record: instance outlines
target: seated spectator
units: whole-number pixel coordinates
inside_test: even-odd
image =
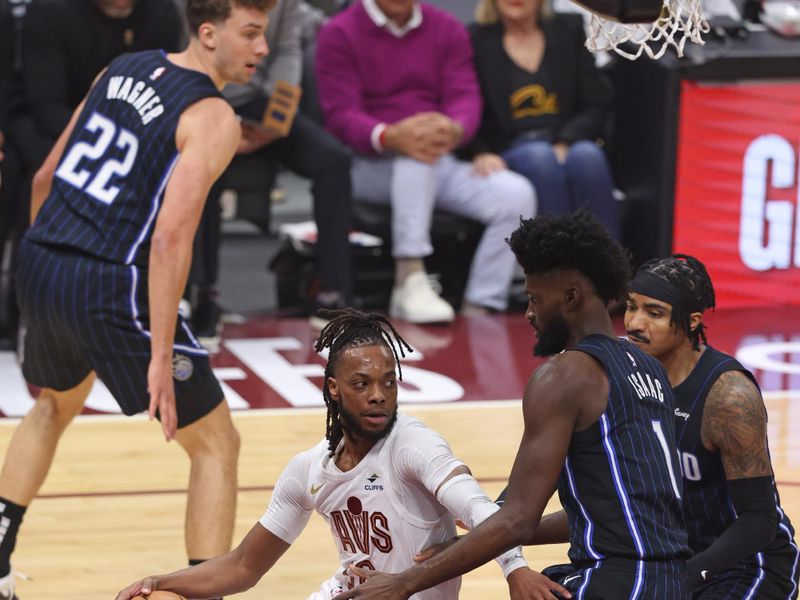
[[[0,350],[14,349],[16,342],[18,314],[13,284],[14,252],[8,261],[6,254],[14,248],[14,242],[21,234],[21,230],[27,222],[27,203],[20,187],[22,180],[22,169],[18,150],[12,141],[11,131],[20,97],[21,81],[18,57],[20,20],[24,14],[27,2],[23,0],[0,0],[0,269],[6,264],[10,265],[5,282],[0,278]]]
[[[258,153],[266,162],[275,161],[297,174],[311,180],[315,219],[318,232],[316,250],[320,288],[314,301],[315,308],[343,309],[350,301],[352,289],[351,263],[348,236],[351,226],[351,208],[350,151],[320,125],[307,116],[298,112],[287,135],[283,137],[268,129],[252,126],[243,121],[240,153]],[[222,92],[242,118],[261,122],[271,92],[279,80],[299,87],[302,73],[302,28],[304,16],[301,0],[279,0],[271,12],[266,37],[271,51],[258,67],[254,76],[247,85],[229,85]],[[216,217],[219,221],[219,208],[210,207]],[[216,272],[211,278],[216,281]]]
[[[37,0],[30,5],[25,20],[24,49],[23,53],[25,92],[30,109],[33,129],[49,141],[44,154],[33,168],[38,168],[52,144],[65,128],[74,110],[82,100],[98,73],[114,58],[124,53],[152,49],[162,49],[168,52],[179,51],[183,34],[183,23],[176,3],[170,0]]]
[[[359,0],[331,19],[320,31],[315,66],[326,128],[356,152],[352,170],[354,198],[391,205],[393,253],[396,269],[389,310],[391,317],[417,323],[448,322],[454,318],[454,309],[433,290],[422,260],[431,253],[430,227],[434,206],[483,222],[485,230],[473,260],[465,292],[463,312],[471,313],[505,309],[515,264],[504,240],[518,225],[520,218],[534,215],[534,193],[527,180],[509,171],[498,170],[486,176],[473,172],[470,164],[456,159],[451,152],[474,136],[480,117],[481,104],[468,35],[462,24],[444,10],[413,0]]]
[[[0,151],[6,157],[0,161],[0,260],[9,237],[16,242],[28,226],[30,183],[34,172],[39,168],[98,73],[114,58],[122,53],[159,48],[173,53],[181,48],[184,26],[176,3],[171,0],[2,0],[2,30],[0,36]],[[13,346],[16,339],[16,307],[13,290],[8,290],[0,302],[9,316],[7,324],[0,323],[0,347]],[[15,242],[12,246],[12,264],[15,252]]]
[[[475,59],[485,105],[481,126],[471,148],[476,171],[483,173],[506,167],[527,177],[537,189],[539,213],[564,214],[581,207],[593,212],[615,238],[619,240],[620,225],[610,170],[604,151],[596,142],[602,135],[608,119],[612,98],[611,84],[596,67],[593,56],[585,47],[585,37],[581,16],[574,14],[552,14],[546,0],[481,0],[476,12],[477,24],[471,27]]]

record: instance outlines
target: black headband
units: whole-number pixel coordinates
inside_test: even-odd
[[[631,281],[628,287],[631,292],[644,295],[670,304],[673,308],[682,309],[690,312],[703,312],[705,308],[699,300],[693,297],[688,290],[680,287],[648,271],[639,271]]]

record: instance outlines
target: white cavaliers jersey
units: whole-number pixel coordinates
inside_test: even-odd
[[[399,415],[396,424],[388,436],[377,443],[357,466],[346,472],[340,471],[329,454],[327,440],[323,440],[313,448],[294,457],[287,466],[277,482],[269,507],[260,522],[266,529],[290,544],[295,541],[315,509],[328,523],[339,553],[341,569],[333,577],[344,590],[359,585],[358,578],[344,574],[348,564],[356,564],[364,568],[391,573],[400,572],[414,565],[413,556],[428,546],[452,538],[455,534],[454,518],[435,498],[436,490],[452,471],[464,463],[455,457],[442,437],[411,416]],[[411,596],[412,600],[456,600],[460,588],[460,577]]]

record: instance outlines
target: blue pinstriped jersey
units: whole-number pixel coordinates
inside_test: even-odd
[[[616,557],[644,560],[666,560],[688,557],[689,553],[681,509],[682,488],[676,450],[672,394],[667,377],[660,364],[627,341],[593,334],[582,340],[574,349],[591,355],[603,365],[609,380],[608,406],[598,421],[587,429],[574,433],[558,484],[559,497],[568,515],[570,526],[570,559],[574,561],[595,561]]]
[[[37,243],[74,248],[105,261],[143,266],[147,264],[150,238],[168,179],[177,159],[175,135],[180,115],[191,104],[203,98],[220,95],[210,78],[201,72],[182,68],[170,62],[162,51],[155,50],[123,55],[115,59],[90,91],[84,108],[66,145],[53,179],[52,190],[26,237]]]
[[[713,385],[724,372],[733,370],[742,372],[758,387],[754,376],[732,357],[707,346],[697,364],[688,377],[674,389],[676,404],[676,433],[685,487],[684,509],[690,546],[694,552],[699,552],[710,546],[736,519],[736,514],[727,490],[725,472],[719,454],[708,450],[701,441],[702,417],[707,396]],[[763,550],[768,553],[777,551],[798,554],[793,542],[794,530],[789,519],[781,509],[777,488],[775,493],[776,509],[780,518],[779,527],[774,540]],[[754,565],[763,563],[764,557],[752,556],[744,561]]]

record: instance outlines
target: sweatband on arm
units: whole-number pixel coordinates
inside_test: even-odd
[[[687,566],[692,585],[696,586],[731,567],[743,559],[764,549],[774,538],[778,527],[779,515],[775,499],[775,490],[772,476],[727,480],[728,493],[738,518],[710,546],[693,557],[687,562]]]
[[[471,529],[499,510],[499,506],[489,499],[472,475],[462,474],[454,477],[443,484],[437,492],[437,499],[449,512],[462,521]],[[523,555],[521,546],[517,546],[495,558],[506,577],[514,570],[528,565]]]

